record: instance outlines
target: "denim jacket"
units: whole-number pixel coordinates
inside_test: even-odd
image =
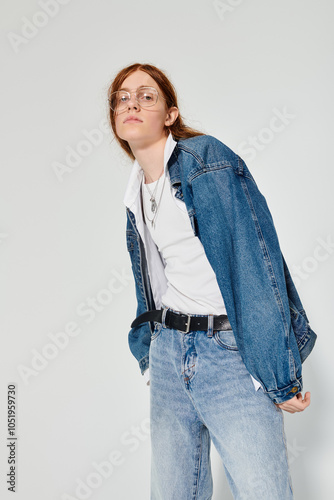
[[[273,220],[265,199],[244,161],[222,142],[210,135],[199,136],[175,142],[170,135],[169,139],[175,144],[166,166],[175,197],[185,205],[195,235],[199,238],[216,277],[241,357],[251,375],[260,382],[264,391],[274,403],[281,403],[289,399],[302,390],[302,364],[313,349],[317,336],[309,325],[308,319],[281,251]],[[152,239],[146,229],[146,244],[140,235],[145,229],[138,230],[139,217],[127,206],[127,218],[126,239],[134,277],[137,302],[137,316],[148,310],[162,307],[156,285],[152,288],[153,275],[156,283],[164,279],[164,264]],[[147,322],[130,330],[128,338],[130,350],[137,360],[142,373],[149,367],[149,349],[154,322]],[[149,265],[154,256],[155,270],[149,273]]]

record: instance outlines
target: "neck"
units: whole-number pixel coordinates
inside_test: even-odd
[[[165,135],[156,141],[148,144],[138,146],[131,144],[131,149],[134,155],[144,172],[145,179],[145,183],[150,183],[155,181],[159,179],[163,172],[164,166],[164,151],[167,138]]]

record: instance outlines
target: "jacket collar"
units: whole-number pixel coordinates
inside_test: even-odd
[[[144,173],[136,158],[135,159],[130,175],[128,183],[126,189],[123,201],[126,207],[131,208],[135,202],[140,192],[141,183],[143,178]],[[177,143],[173,138],[171,132],[169,132],[169,135],[166,141],[164,151],[164,172],[166,176],[168,162],[172,154]]]

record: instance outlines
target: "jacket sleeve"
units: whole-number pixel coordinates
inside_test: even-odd
[[[193,178],[191,187],[198,234],[210,263],[216,275],[241,356],[248,370],[255,379],[259,381],[272,401],[278,403],[288,400],[302,390],[302,367],[297,341],[291,324],[290,306],[293,302],[288,296],[286,277],[288,270],[281,251],[272,217],[264,197],[260,192],[244,161],[218,140],[215,147],[216,161],[205,164]],[[296,290],[290,283],[290,290],[294,290],[297,306],[307,320]]]

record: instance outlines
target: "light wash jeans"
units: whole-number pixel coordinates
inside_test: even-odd
[[[232,330],[213,332],[213,336],[203,331],[191,331],[186,334],[156,322],[150,345],[150,361],[151,463],[151,500],[211,500],[213,491],[210,461],[210,445],[212,440],[222,460],[233,496],[238,500],[293,500],[291,480],[289,471],[282,410],[278,409],[261,388],[257,392],[238,351]]]

